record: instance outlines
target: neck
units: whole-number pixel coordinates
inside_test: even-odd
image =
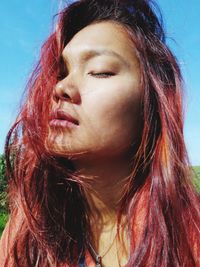
[[[119,207],[121,196],[122,198],[124,186],[131,172],[130,164],[128,163],[127,159],[120,159],[118,160],[108,160],[92,162],[74,162],[75,169],[82,179],[82,183],[86,183],[85,189],[85,193],[89,206],[92,220],[94,220],[93,222],[95,225],[97,220],[99,226],[99,218],[101,218],[103,227],[112,226],[116,221],[117,211]]]
[[[111,262],[116,263],[112,266],[118,266],[118,263],[125,265],[127,261],[129,252],[129,240],[127,236],[126,212],[122,215],[119,228],[117,228],[117,217],[121,199],[124,192],[124,187],[131,174],[131,163],[130,158],[121,159],[98,161],[84,161],[86,162],[79,161],[73,162],[75,169],[80,176],[81,182],[86,186],[83,186],[89,207],[89,218],[91,235],[89,241],[96,252],[96,253],[102,257],[102,262],[104,266],[109,266]],[[119,234],[119,240],[117,233]]]

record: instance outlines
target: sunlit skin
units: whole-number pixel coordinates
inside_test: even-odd
[[[102,226],[96,227],[98,221],[92,222],[91,225],[94,237],[94,245],[99,254],[103,253],[113,237],[113,226],[116,221],[116,212],[119,200],[121,196],[124,182],[130,174],[131,170],[131,160],[134,155],[134,146],[137,142],[140,135],[141,125],[141,105],[142,93],[139,62],[136,55],[136,50],[127,33],[122,26],[107,21],[89,25],[77,33],[65,47],[62,54],[66,65],[66,75],[57,84],[54,90],[52,98],[52,110],[59,108],[69,113],[78,120],[79,125],[72,128],[66,128],[62,127],[58,128],[50,127],[49,134],[46,145],[51,152],[63,156],[70,157],[77,171],[88,179],[90,186],[90,190],[86,191],[86,196],[93,211],[97,210],[102,215]],[[112,262],[112,267],[119,266],[116,251],[116,244],[114,244],[103,259],[104,266],[109,266],[109,262]],[[117,53],[119,57],[112,55],[102,54],[90,56],[86,53],[93,49],[111,51]],[[125,264],[127,258],[128,242],[125,249],[122,249],[118,254],[121,264]]]

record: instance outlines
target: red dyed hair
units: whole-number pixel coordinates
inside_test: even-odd
[[[5,266],[37,266],[41,267],[58,266],[62,263],[76,264],[81,254],[85,252],[87,237],[90,230],[88,219],[88,205],[82,189],[84,185],[80,183],[74,172],[73,167],[69,159],[51,155],[44,146],[51,99],[52,95],[52,89],[58,81],[58,75],[62,73],[63,63],[61,59],[62,50],[77,32],[86,26],[94,22],[109,20],[122,25],[129,35],[136,48],[140,63],[144,95],[142,105],[143,129],[137,152],[133,154],[133,169],[132,174],[125,187],[119,213],[119,220],[122,210],[126,210],[131,242],[131,252],[127,266],[140,267],[144,266],[165,267],[200,266],[198,259],[200,248],[200,198],[192,183],[192,175],[183,136],[183,94],[181,73],[175,57],[165,43],[165,38],[161,22],[155,12],[153,4],[146,0],[123,0],[119,1],[81,0],[73,3],[64,9],[60,14],[56,30],[43,45],[39,62],[27,86],[27,95],[18,117],[7,137],[6,149],[7,161],[7,174],[9,178],[9,194],[11,218],[11,223],[20,213],[21,222],[13,238]],[[142,212],[143,218],[139,237],[137,225],[138,214]]]

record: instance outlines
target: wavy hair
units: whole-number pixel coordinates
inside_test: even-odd
[[[11,222],[20,218],[20,224],[13,238],[5,266],[39,267],[58,266],[65,263],[71,266],[76,265],[80,257],[87,249],[87,240],[90,229],[88,215],[88,205],[83,191],[84,183],[80,182],[69,159],[53,155],[45,148],[45,139],[48,129],[47,125],[53,88],[57,82],[63,67],[61,55],[63,49],[76,33],[89,24],[104,21],[110,21],[120,24],[128,33],[136,49],[140,64],[144,93],[142,103],[143,128],[137,150],[132,156],[133,160],[132,173],[124,189],[124,193],[120,203],[119,216],[126,210],[130,238],[131,242],[129,259],[126,266],[143,267],[141,266],[167,267],[198,266],[197,254],[200,249],[200,198],[192,183],[192,174],[183,136],[183,85],[180,68],[175,57],[166,44],[161,17],[152,1],[144,0],[82,0],[71,3],[58,14],[58,20],[56,29],[42,46],[40,59],[27,85],[26,96],[16,121],[7,136],[6,148],[7,166],[7,175],[9,179],[9,197]],[[137,220],[138,206],[142,199],[145,212],[140,239],[134,226]]]

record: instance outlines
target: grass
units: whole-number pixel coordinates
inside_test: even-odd
[[[196,174],[194,177],[194,183],[196,187],[198,192],[200,192],[200,166],[194,166],[193,169]]]
[[[0,237],[2,233],[6,223],[8,219],[8,215],[5,211],[1,211],[0,209]],[[195,177],[194,178],[194,183],[199,193],[200,191],[200,166],[194,166],[193,168],[195,173],[196,173]]]
[[[3,211],[4,212],[0,211],[0,237],[4,229],[6,223],[8,219],[8,214]]]

